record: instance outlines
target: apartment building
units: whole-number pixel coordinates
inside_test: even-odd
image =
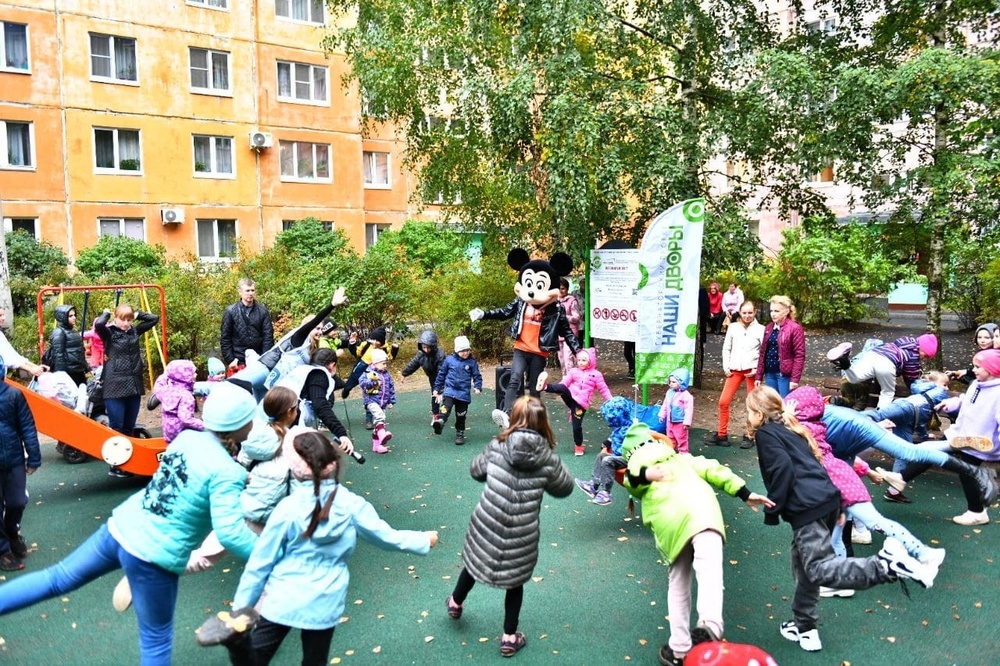
[[[358,90],[341,84],[347,65],[342,55],[323,52],[320,41],[335,19],[319,0],[0,0],[0,200],[6,229],[23,229],[62,248],[71,258],[106,235],[124,235],[165,246],[170,256],[226,261],[238,237],[252,253],[266,248],[290,222],[312,216],[344,231],[355,248],[362,252],[385,231],[418,214],[410,199],[417,183],[402,167],[401,144],[395,141],[390,127],[363,138]]]

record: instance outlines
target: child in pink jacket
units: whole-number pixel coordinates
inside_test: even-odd
[[[679,368],[670,374],[668,381],[668,390],[659,413],[659,421],[667,424],[666,433],[674,443],[678,453],[689,454],[689,429],[693,421],[693,397],[688,390],[690,379],[690,372],[685,368]]]
[[[588,347],[586,357],[580,355],[576,360],[576,366],[569,369],[563,378],[561,383],[547,384],[547,372],[543,372],[538,376],[536,390],[559,394],[569,410],[574,439],[576,456],[582,456],[586,453],[583,443],[582,421],[590,405],[595,392],[599,392],[605,401],[610,400],[612,395],[601,372],[596,367],[597,360],[596,349]]]
[[[160,402],[163,434],[164,440],[169,444],[183,429],[203,430],[203,422],[195,416],[196,400],[193,393],[196,371],[194,363],[188,360],[175,360],[168,363],[164,373],[159,376],[154,384],[153,393]]]
[[[825,403],[818,390],[810,386],[803,386],[792,391],[784,398],[787,405],[794,405],[794,415],[810,433],[815,441],[820,461],[834,484],[841,493],[841,508],[848,519],[860,523],[871,530],[899,540],[911,556],[923,563],[936,568],[944,561],[945,549],[928,547],[918,539],[904,526],[883,516],[875,507],[871,497],[861,477],[868,477],[876,483],[882,483],[882,477],[859,458],[855,458],[854,465],[836,457],[826,439],[826,425],[823,421]],[[843,524],[839,521],[831,533],[832,548],[838,557],[847,557],[843,536]],[[819,596],[828,597],[837,596],[844,597],[853,596],[855,590],[838,590],[821,586]]]

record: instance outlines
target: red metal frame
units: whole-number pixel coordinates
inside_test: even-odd
[[[52,294],[69,291],[106,291],[132,289],[141,289],[152,288],[157,290],[159,294],[160,312],[160,318],[159,322],[161,338],[161,347],[163,358],[167,358],[167,317],[165,291],[161,286],[153,284],[131,284],[127,285],[64,286],[45,286],[37,294],[38,336],[39,359],[44,354],[45,344],[45,322],[43,310],[43,297],[48,294]],[[79,322],[79,331],[82,333],[88,329],[89,324],[85,322]]]

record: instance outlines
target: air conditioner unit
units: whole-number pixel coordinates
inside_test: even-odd
[[[255,150],[259,150],[272,147],[273,143],[273,136],[271,133],[255,130],[249,133],[249,144],[251,149]]]
[[[161,208],[161,220],[163,224],[177,224],[185,222],[185,214],[183,208],[176,207],[172,208]]]

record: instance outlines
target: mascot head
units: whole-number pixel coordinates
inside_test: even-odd
[[[542,307],[556,301],[559,296],[559,278],[569,274],[573,267],[573,261],[566,253],[556,252],[548,261],[541,259],[531,259],[526,251],[518,247],[509,252],[507,260],[510,267],[519,272],[518,280],[514,288],[516,295],[522,300],[536,307]]]

